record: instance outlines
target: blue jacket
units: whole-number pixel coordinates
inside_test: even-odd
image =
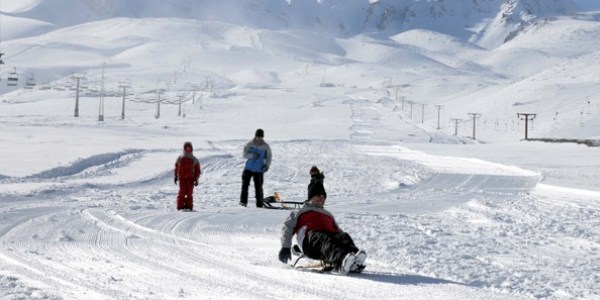
[[[245,165],[245,169],[254,172],[263,173],[269,170],[271,162],[272,157],[270,148],[268,144],[264,140],[259,142],[257,139],[252,139],[244,148],[244,156],[247,160]]]

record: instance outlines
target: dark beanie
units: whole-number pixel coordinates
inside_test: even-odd
[[[184,144],[183,148],[185,151],[185,148],[189,146],[189,147],[193,149],[192,143],[190,141],[186,141]]]
[[[257,129],[255,133],[255,137],[264,137],[264,133],[263,129]]]
[[[318,195],[326,195],[325,189],[322,182],[321,181],[317,181],[313,183],[309,190],[308,197],[309,200]]]
[[[312,176],[312,174],[316,174],[320,173],[320,170],[316,167],[318,166],[312,166],[309,172]]]

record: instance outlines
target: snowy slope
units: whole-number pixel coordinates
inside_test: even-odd
[[[514,167],[455,157],[432,156],[397,145],[331,141],[272,141],[275,165],[267,177],[267,192],[279,191],[286,199],[304,199],[307,169],[314,163],[322,167],[327,176],[328,206],[338,217],[340,223],[370,255],[368,273],[346,278],[292,271],[276,260],[280,224],[288,212],[238,207],[235,196],[239,190],[238,174],[243,160],[237,155],[243,141],[203,142],[194,140],[205,173],[196,195],[196,213],[177,213],[172,210],[176,190],[170,181],[170,166],[179,149],[157,148],[147,141],[145,148],[115,152],[103,152],[54,168],[50,161],[38,163],[44,170],[23,177],[9,176],[2,181],[2,264],[5,295],[38,295],[42,298],[62,297],[72,299],[85,295],[97,299],[149,298],[153,299],[190,298],[321,298],[324,294],[333,299],[356,298],[464,299],[538,297],[590,297],[597,294],[594,266],[597,231],[594,225],[599,209],[599,193],[542,186],[535,189],[538,174]],[[131,146],[107,133],[94,135],[95,139],[87,148],[95,143]],[[174,144],[182,138],[165,132],[156,144]],[[68,137],[69,127],[53,127],[54,136]],[[136,130],[129,128],[140,137],[152,137],[147,130]],[[81,142],[72,138],[72,147]],[[521,193],[535,188],[534,193]],[[111,126],[100,130],[112,131]]]
[[[595,1],[476,1],[475,7],[458,0],[434,1],[182,1],[96,1],[32,0],[1,2],[2,50],[6,64],[1,67],[0,105],[0,299],[429,299],[597,299],[600,198],[598,147],[519,142],[525,129],[516,112],[538,112],[529,136],[600,138],[599,70],[599,7]],[[263,128],[274,153],[272,169],[266,174],[265,193],[280,192],[285,199],[304,201],[309,167],[316,164],[326,173],[327,205],[342,226],[369,255],[365,274],[345,277],[294,271],[278,261],[280,225],[289,212],[238,207],[243,146],[258,128]],[[180,213],[173,210],[177,189],[172,182],[172,166],[185,140],[193,141],[204,172],[195,194],[196,213]],[[85,72],[78,119],[73,117],[75,92],[70,74]],[[121,81],[132,83],[126,101],[126,118],[121,120],[122,97],[116,92]],[[105,90],[104,121],[98,121],[100,87],[103,72]],[[477,140],[471,140],[470,112],[483,113],[477,124]],[[20,79],[17,87],[6,86],[6,78],[15,67]],[[27,78],[36,78],[35,89],[23,89]],[[157,118],[158,89],[164,89]],[[456,137],[451,119],[460,120]],[[436,106],[441,104],[439,130]],[[179,97],[184,100],[179,117]]]

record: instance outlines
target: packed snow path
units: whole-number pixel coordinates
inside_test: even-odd
[[[141,149],[97,155],[29,176],[3,178],[0,195],[0,296],[57,299],[168,299],[173,298],[252,299],[415,299],[548,297],[573,298],[597,296],[600,205],[600,195],[590,192],[575,193],[549,186],[536,187],[538,174],[521,169],[472,159],[432,156],[393,145],[358,144],[349,142],[292,141],[272,143],[275,164],[266,177],[266,194],[277,191],[289,200],[303,200],[306,192],[307,171],[312,163],[324,167],[328,195],[327,206],[336,216],[340,224],[369,255],[367,273],[347,277],[295,271],[277,260],[280,226],[289,211],[244,208],[237,206],[243,161],[239,156],[241,140],[197,144],[195,153],[201,158],[204,174],[196,193],[195,212],[183,213],[172,210],[176,193],[170,168],[179,150],[161,149]]]

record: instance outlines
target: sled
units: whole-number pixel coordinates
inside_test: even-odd
[[[274,192],[274,195],[272,196],[267,197],[262,200],[263,204],[263,208],[272,209],[298,209],[302,207],[305,203],[305,202],[290,201],[286,201],[282,200],[278,192]]]
[[[320,273],[327,273],[336,274],[337,272],[334,266],[327,264],[321,260],[317,261],[305,255],[297,244],[294,244],[291,250],[293,255],[298,257],[293,261],[292,267],[297,270],[304,271],[308,271]],[[355,274],[362,273],[366,266],[364,265],[360,265],[355,269],[350,271],[349,274],[353,273]],[[300,264],[298,263],[302,260],[307,262],[306,263]]]

